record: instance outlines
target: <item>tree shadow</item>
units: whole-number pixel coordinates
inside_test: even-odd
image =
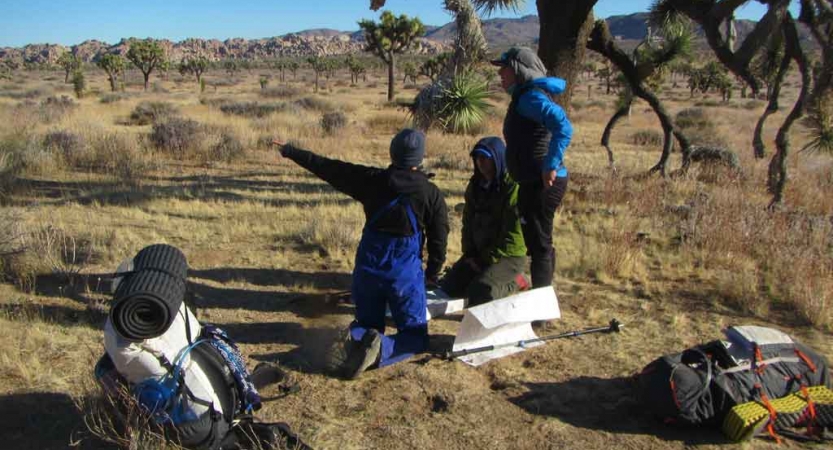
[[[532,414],[554,417],[576,427],[597,430],[606,432],[656,436],[667,441],[680,441],[688,445],[705,445],[724,444],[728,442],[719,430],[705,427],[695,429],[675,428],[663,425],[645,411],[645,406],[638,401],[632,377],[608,379],[582,376],[564,382],[548,383],[525,383],[528,392],[508,400]]]
[[[287,309],[288,301],[296,296],[287,292],[263,291],[217,287],[210,286],[192,281],[188,281],[189,303],[195,308],[245,309],[255,311],[283,311]]]
[[[147,184],[135,186],[130,186],[115,182],[79,182],[25,179],[20,181],[21,185],[18,190],[36,198],[50,200],[41,202],[59,205],[73,204],[88,205],[93,204],[127,206],[139,206],[158,199],[176,199],[184,201],[220,201],[232,203],[258,203],[274,207],[284,207],[288,206],[309,207],[323,204],[344,206],[354,202],[348,197],[325,200],[266,199],[234,192],[229,190],[242,190],[256,192],[273,191],[311,194],[336,192],[332,188],[321,182],[279,182],[248,180],[239,180],[232,177],[220,177],[218,181],[211,177],[194,176],[168,179],[163,178],[151,179],[157,181],[173,181],[177,184],[169,185]],[[8,200],[10,205],[24,206],[32,202],[30,198]]]
[[[249,356],[255,360],[269,362],[275,362],[284,367],[308,374],[332,374],[335,363],[333,357],[334,349],[338,346],[345,327],[334,323],[332,327],[304,327],[296,323],[287,323],[276,322],[272,323],[240,324],[230,324],[222,326],[233,337],[240,342],[249,343],[261,343],[268,342],[294,345],[295,347],[288,351],[263,354],[254,354]]]
[[[37,319],[39,318],[51,323],[69,327],[76,326],[82,326],[97,330],[102,330],[107,317],[107,312],[103,309],[93,309],[89,308],[84,310],[63,306],[55,305],[28,304],[0,304],[0,313],[4,314],[8,317],[19,317],[25,320]]]
[[[352,278],[350,273],[328,272],[303,272],[281,269],[235,268],[227,268],[203,269],[193,269],[189,271],[189,277],[200,278],[222,283],[245,281],[250,284],[261,286],[276,286],[289,287],[301,285],[310,286],[316,289],[350,289]]]
[[[22,450],[65,449],[81,435],[87,433],[80,413],[69,396],[61,393],[35,392],[36,393],[14,394],[0,396],[0,434],[3,438],[3,448]],[[109,448],[101,442],[90,440],[83,440],[77,448],[94,450]]]

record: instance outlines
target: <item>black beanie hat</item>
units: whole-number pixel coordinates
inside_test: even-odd
[[[390,147],[390,155],[392,164],[397,167],[407,169],[420,166],[424,157],[425,149],[425,136],[421,131],[412,129],[403,129],[392,139]]]

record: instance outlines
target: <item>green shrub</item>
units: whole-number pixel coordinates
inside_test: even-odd
[[[71,82],[72,82],[73,88],[77,98],[79,99],[83,97],[86,87],[86,83],[83,71],[79,70],[74,72]]]

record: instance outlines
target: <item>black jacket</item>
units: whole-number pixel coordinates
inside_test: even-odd
[[[441,193],[424,172],[390,167],[383,169],[359,165],[331,159],[289,145],[282,147],[282,155],[290,159],[328,183],[336,189],[362,203],[367,220],[398,196],[403,195],[409,200],[418,222],[419,229],[423,234],[423,247],[427,246],[428,256],[427,260],[426,277],[436,278],[444,263],[449,229],[446,203]],[[409,236],[413,233],[406,210],[402,207],[392,209],[374,224],[374,229],[397,236]]]

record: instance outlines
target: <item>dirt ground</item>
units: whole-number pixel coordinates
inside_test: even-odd
[[[141,94],[110,106],[83,99],[78,113],[52,127],[84,131],[92,122],[139,136],[150,126],[128,128],[119,123],[139,101],[150,99],[176,102],[186,115],[210,124],[232,124],[249,151],[241,162],[208,166],[194,162],[170,162],[129,187],[100,174],[73,169],[24,175],[20,190],[5,198],[4,211],[19,212],[24,230],[59,229],[96,243],[95,257],[81,265],[46,271],[0,283],[0,447],[12,449],[114,448],[88,432],[89,416],[77,403],[94,390],[91,369],[103,350],[101,332],[108,306],[109,275],[119,262],[150,243],[165,242],[180,247],[190,261],[190,299],[200,320],[219,324],[238,342],[251,367],[262,361],[279,363],[290,378],[261,392],[267,400],[257,416],[260,420],[286,422],[316,449],[590,449],[768,448],[775,445],[760,439],[748,444],[731,444],[718,430],[670,428],[654,420],[636,398],[631,378],[654,358],[720,337],[722,328],[738,324],[774,325],[831,358],[833,345],[829,328],[808,323],[807,314],[765,292],[774,281],[756,274],[759,267],[729,250],[681,245],[679,231],[686,224],[671,212],[704,194],[727,203],[725,221],[744,205],[757,214],[767,202],[760,180],[768,162],[751,161],[747,139],[765,103],[705,106],[718,121],[717,132],[740,150],[748,178],[717,181],[695,175],[678,179],[627,179],[647,170],[659,156],[658,150],[633,144],[628,134],[657,124],[642,104],[614,136],[621,177],[609,177],[604,152],[597,144],[615,97],[602,95],[600,87],[571,114],[577,131],[567,157],[572,179],[564,206],[556,217],[555,240],[559,254],[555,286],[563,317],[537,329],[539,336],[605,325],[614,317],[626,325],[622,332],[558,340],[476,368],[427,354],[346,382],[328,374],[325,355],[333,339],[352,319],[352,306],[337,300],[349,288],[352,254],[363,219],[359,205],[266,150],[254,148],[261,135],[289,136],[333,157],[383,166],[391,131],[406,123],[406,113],[383,102],[383,86],[374,80],[358,89],[336,84],[326,94],[329,101],[350,112],[350,125],[338,136],[320,136],[317,113],[279,113],[271,118],[245,119],[225,115],[201,102],[190,80],[166,81],[167,92]],[[429,165],[452,210],[460,202],[470,170],[467,152],[476,137],[429,134]],[[829,160],[801,159],[790,167],[802,174],[787,197],[800,210],[826,209],[831,186],[820,181],[831,168]],[[438,354],[450,348],[463,315],[455,314],[430,322],[431,351]],[[249,78],[215,96],[257,97],[255,73]],[[453,212],[447,265],[460,256],[460,217]],[[665,93],[674,111],[691,105],[685,88]],[[499,134],[505,95],[488,121],[483,134]],[[39,81],[61,93],[61,73]],[[3,98],[0,111],[10,124],[14,101]],[[759,309],[736,300],[745,298],[767,305]],[[752,192],[739,203],[731,203],[741,192]],[[817,314],[829,314],[829,306],[821,305]],[[803,446],[790,440],[779,448]],[[304,96],[312,89],[299,81]],[[93,82],[105,87],[103,75]]]

